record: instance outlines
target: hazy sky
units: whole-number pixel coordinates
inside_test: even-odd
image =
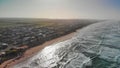
[[[84,18],[101,19],[120,19],[120,0],[0,0],[0,17],[22,17],[26,18],[24,17],[40,18],[81,18],[79,19]]]

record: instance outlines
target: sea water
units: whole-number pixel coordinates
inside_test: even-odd
[[[104,21],[102,22],[96,23],[83,28],[83,29],[78,30],[75,36],[72,38],[68,40],[61,42],[53,44],[49,46],[48,46],[41,51],[39,52],[35,55],[27,60],[16,65],[12,68],[120,68],[120,22],[118,21]]]

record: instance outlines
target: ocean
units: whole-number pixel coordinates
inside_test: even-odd
[[[41,51],[37,53],[37,54],[30,58],[25,61],[22,62],[14,66],[13,68],[120,68],[120,21],[103,21],[101,22],[97,22],[99,23],[92,24],[79,30],[77,30],[76,34],[72,38],[65,41],[56,43],[46,47]]]

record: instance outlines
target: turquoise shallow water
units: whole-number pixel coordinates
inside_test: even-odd
[[[54,44],[45,48],[40,52],[34,56],[27,60],[14,66],[13,68],[120,68],[120,22],[118,21],[103,21],[105,22],[101,22],[90,25],[82,29],[77,31],[76,35],[71,39],[61,42]]]

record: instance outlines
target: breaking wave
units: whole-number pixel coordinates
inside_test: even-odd
[[[82,29],[78,30],[75,36],[71,39],[61,42],[54,44],[51,45],[45,48],[37,54],[29,59],[25,61],[14,66],[14,68],[120,68],[120,22],[118,21],[103,21],[105,22],[101,22],[90,25]]]

